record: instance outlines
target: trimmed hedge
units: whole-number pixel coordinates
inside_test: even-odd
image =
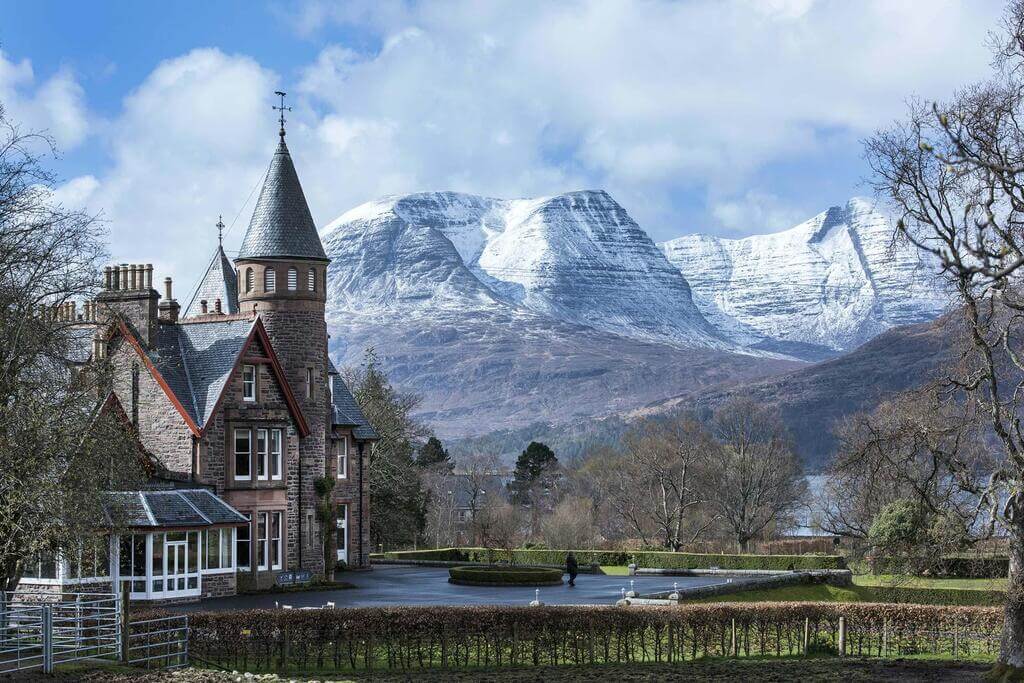
[[[845,618],[847,654],[891,657],[925,654],[938,658],[969,658],[989,656],[998,649],[1003,616],[999,608],[869,604],[795,603],[730,603],[684,604],[677,607],[442,607],[353,608],[318,610],[258,610],[190,613],[189,652],[199,660],[231,670],[326,673],[381,670],[402,671],[414,676],[416,670],[514,666],[688,661],[709,656],[784,656],[809,652],[837,653],[840,616]]]
[[[953,555],[942,558],[929,574],[944,578],[1004,578],[1008,576],[1009,566],[1009,559],[1005,556],[987,556]],[[873,574],[895,574],[904,573],[905,563],[898,561],[890,561],[883,557],[873,557],[868,559]]]
[[[862,586],[855,589],[866,598],[876,602],[887,603],[964,606],[998,606],[1005,604],[1006,596],[1005,591],[938,588],[932,588],[889,586]]]
[[[580,564],[593,564],[611,566],[625,566],[635,559],[639,567],[669,569],[707,569],[711,567],[739,570],[791,570],[846,569],[844,557],[833,555],[735,555],[637,551],[572,550]],[[490,563],[508,559],[508,552],[481,548],[447,548],[434,550],[388,552],[383,554],[384,559]],[[568,550],[530,549],[517,549],[512,551],[512,564],[535,565],[563,565]]]
[[[532,567],[471,567],[454,567],[449,570],[449,581],[456,584],[499,586],[535,586],[558,585],[562,584],[562,570]]]

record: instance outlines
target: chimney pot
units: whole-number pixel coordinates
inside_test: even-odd
[[[169,301],[173,300],[172,291],[172,277],[166,277],[164,281],[165,287],[165,299]]]
[[[104,290],[110,290],[112,286],[112,269],[109,265],[104,268]]]
[[[129,290],[135,290],[139,289],[138,282],[138,267],[133,264],[129,266]]]
[[[222,305],[221,300],[222,299],[219,298],[215,299],[215,312],[219,314],[222,313]]]
[[[152,289],[152,284],[153,264],[150,263],[145,265],[145,289],[150,290]]]
[[[208,304],[207,300],[204,299],[200,301],[201,311],[201,313],[206,314],[208,311]]]
[[[123,291],[128,289],[129,279],[129,264],[121,264],[120,270],[121,274],[119,286],[119,289]]]

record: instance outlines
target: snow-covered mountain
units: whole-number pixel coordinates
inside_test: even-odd
[[[681,347],[736,348],[706,321],[694,304],[687,281],[624,210],[604,191],[582,191],[547,198],[524,200],[501,200],[448,192],[428,193],[386,198],[348,211],[324,230],[327,253],[347,266],[332,271],[332,300],[350,308],[376,310],[392,306],[435,310],[440,306],[469,310],[503,308],[521,314],[530,313],[623,336]]]
[[[855,198],[842,207],[834,207],[787,231],[734,240],[704,235],[687,235],[658,245],[689,282],[698,308],[721,332],[743,344],[813,357],[814,345],[837,352],[852,349],[893,326],[927,321],[938,316],[949,302],[939,283],[935,261],[923,259],[911,244],[893,244],[893,221],[865,199]],[[798,345],[809,345],[802,354]]]
[[[351,210],[321,231],[325,249],[332,260],[328,273],[328,319],[333,357],[341,364],[358,363],[365,348],[373,345],[394,382],[423,396],[421,414],[440,434],[459,435],[612,413],[678,394],[681,386],[698,387],[768,376],[797,366],[791,361],[745,353],[715,330],[695,307],[686,280],[627,213],[607,194],[596,190],[533,200],[500,200],[453,193],[428,193],[382,199]]]

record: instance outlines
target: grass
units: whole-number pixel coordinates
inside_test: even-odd
[[[892,602],[892,597],[883,593],[888,584],[866,585],[855,585],[847,587],[838,587],[826,584],[807,584],[772,589],[754,590],[725,595],[699,599],[693,602],[751,602],[774,601],[786,602],[793,601],[838,602]],[[949,587],[947,596],[945,590],[933,590],[929,593],[920,595],[916,599],[923,603],[931,604],[984,605],[998,604],[999,597],[986,590],[969,590]],[[920,586],[925,589],[932,586]]]
[[[891,586],[972,590],[1006,590],[1007,580],[1003,578],[978,578],[974,579],[940,578],[919,577],[902,575],[880,575],[862,574],[853,576],[855,586]]]
[[[627,576],[629,573],[628,567],[624,566],[613,566],[603,565],[599,567],[600,573],[606,575],[623,576]]]

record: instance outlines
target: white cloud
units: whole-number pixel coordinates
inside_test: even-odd
[[[62,150],[72,149],[84,140],[89,130],[89,123],[82,89],[69,69],[63,68],[41,83],[37,83],[31,62],[27,58],[15,63],[0,50],[0,101],[6,109],[7,116],[13,121],[26,122],[32,131],[44,132],[51,136]]]
[[[657,240],[680,234],[680,202],[698,203],[707,224],[684,223],[688,230],[742,231],[785,228],[819,210],[849,198],[793,196],[756,184],[769,167],[826,155],[838,132],[848,146],[902,114],[908,95],[938,97],[988,73],[986,33],[998,20],[1002,0],[913,2],[909,0],[749,0],[634,3],[623,0],[576,0],[569,2],[476,3],[310,2],[288,20],[304,35],[327,44],[293,84],[288,140],[318,226],[358,204],[386,194],[447,189],[508,197],[545,195],[587,187],[608,189]],[[265,169],[276,138],[271,93],[283,83],[255,58],[207,49],[162,62],[124,101],[123,110],[109,125],[110,166],[83,195],[108,217],[118,260],[159,260],[180,278],[194,278],[213,245],[213,224],[220,213],[230,222]],[[337,25],[372,36],[381,49],[368,54],[330,41]],[[32,76],[29,66],[0,60],[0,83],[24,91]],[[236,246],[249,219],[251,200],[226,243]]]

